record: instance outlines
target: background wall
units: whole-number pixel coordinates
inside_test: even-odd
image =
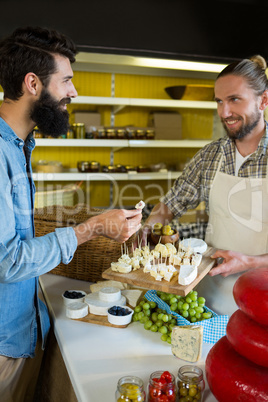
[[[0,36],[8,34],[18,26],[33,25],[47,26],[58,29],[71,37],[77,44],[80,50],[95,52],[144,55],[148,56],[229,62],[234,59],[250,56],[258,52],[268,59],[267,34],[267,20],[268,2],[264,0],[130,0],[25,0],[0,0],[2,15],[0,29]]]

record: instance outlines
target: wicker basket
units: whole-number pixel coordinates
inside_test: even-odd
[[[62,189],[47,191],[37,191],[35,194],[35,208],[37,209],[42,208],[48,206],[55,205],[74,206],[75,202],[75,194],[77,190],[78,187],[76,185],[72,185],[66,187]]]
[[[78,246],[77,250],[71,262],[67,265],[61,263],[49,273],[51,273],[76,279],[95,282],[102,279],[102,272],[109,268],[112,262],[117,260],[121,254],[121,244],[115,241],[102,236],[100,236]],[[74,226],[97,214],[100,214],[104,210],[90,209],[85,204],[78,204],[75,206],[51,206],[35,210],[35,227],[36,237],[42,236],[53,231],[57,228],[61,227]],[[130,249],[132,243],[132,239],[128,239],[127,245]]]

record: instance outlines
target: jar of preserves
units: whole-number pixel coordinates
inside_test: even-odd
[[[91,161],[89,167],[90,171],[89,169],[90,172],[95,172],[95,173],[100,171],[100,163],[96,161]]]
[[[115,129],[110,129],[112,128],[106,130],[106,138],[109,139],[115,139],[116,137],[116,133]]]
[[[145,402],[146,398],[143,381],[138,377],[132,376],[127,376],[120,378],[117,385],[117,389],[115,395],[115,401],[118,402]]]
[[[137,129],[136,132],[136,139],[144,139],[146,138],[146,134],[144,129]]]
[[[128,139],[135,139],[136,137],[136,133],[134,128],[132,128],[128,127],[126,130],[126,135]]]
[[[115,173],[116,171],[116,170],[115,166],[111,165],[103,165],[101,170],[102,170],[103,173]]]
[[[43,138],[43,136],[41,132],[39,131],[38,127],[35,127],[33,131],[33,134],[34,138]]]
[[[102,139],[108,138],[106,136],[106,130],[104,128],[100,128],[97,130],[98,136],[97,138]]]
[[[203,395],[205,387],[205,383],[203,377],[203,371],[199,367],[190,365],[186,365],[181,367],[178,371],[177,385],[178,389],[178,401],[181,402],[188,400],[190,396],[192,399],[190,400],[201,402],[203,399]]]
[[[77,164],[77,168],[79,172],[89,172],[90,170],[90,162],[88,161],[78,161]]]
[[[84,139],[85,137],[85,124],[83,123],[74,123],[72,126],[74,133],[74,137],[78,139]]]
[[[155,133],[154,129],[147,129],[146,132],[146,139],[151,140],[155,138]]]
[[[69,127],[66,137],[69,139],[73,139],[74,137],[74,131],[72,127]]]
[[[161,400],[167,400],[170,402],[176,402],[176,393],[175,376],[168,371],[155,371],[150,375],[148,387],[148,402],[157,402]]]
[[[120,139],[125,139],[126,137],[126,130],[124,129],[118,129],[117,132],[117,138]]]

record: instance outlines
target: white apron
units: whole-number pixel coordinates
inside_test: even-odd
[[[252,255],[265,254],[268,250],[268,174],[265,179],[255,178],[244,178],[233,176],[220,172],[221,159],[210,190],[209,203],[209,220],[205,239],[208,245],[221,249],[230,250]],[[241,273],[237,273],[224,278],[220,274],[213,277],[207,275],[196,288],[200,296],[206,297],[206,305],[218,314],[225,314],[230,315],[238,309],[233,297],[232,291],[235,282]]]

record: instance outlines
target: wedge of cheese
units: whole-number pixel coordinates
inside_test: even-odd
[[[180,268],[178,280],[178,283],[181,285],[188,285],[194,281],[196,279],[198,270],[196,266],[188,265],[181,265]]]
[[[171,350],[173,355],[180,359],[190,362],[194,362],[198,361],[201,356],[202,352],[203,336],[203,327],[200,325],[186,325],[184,326],[177,326],[173,328],[171,336]]]
[[[135,289],[128,289],[126,290],[122,290],[122,295],[127,298],[126,299],[129,306],[130,305],[132,307],[136,307],[137,304],[141,297],[143,296],[144,292],[143,290]]]

